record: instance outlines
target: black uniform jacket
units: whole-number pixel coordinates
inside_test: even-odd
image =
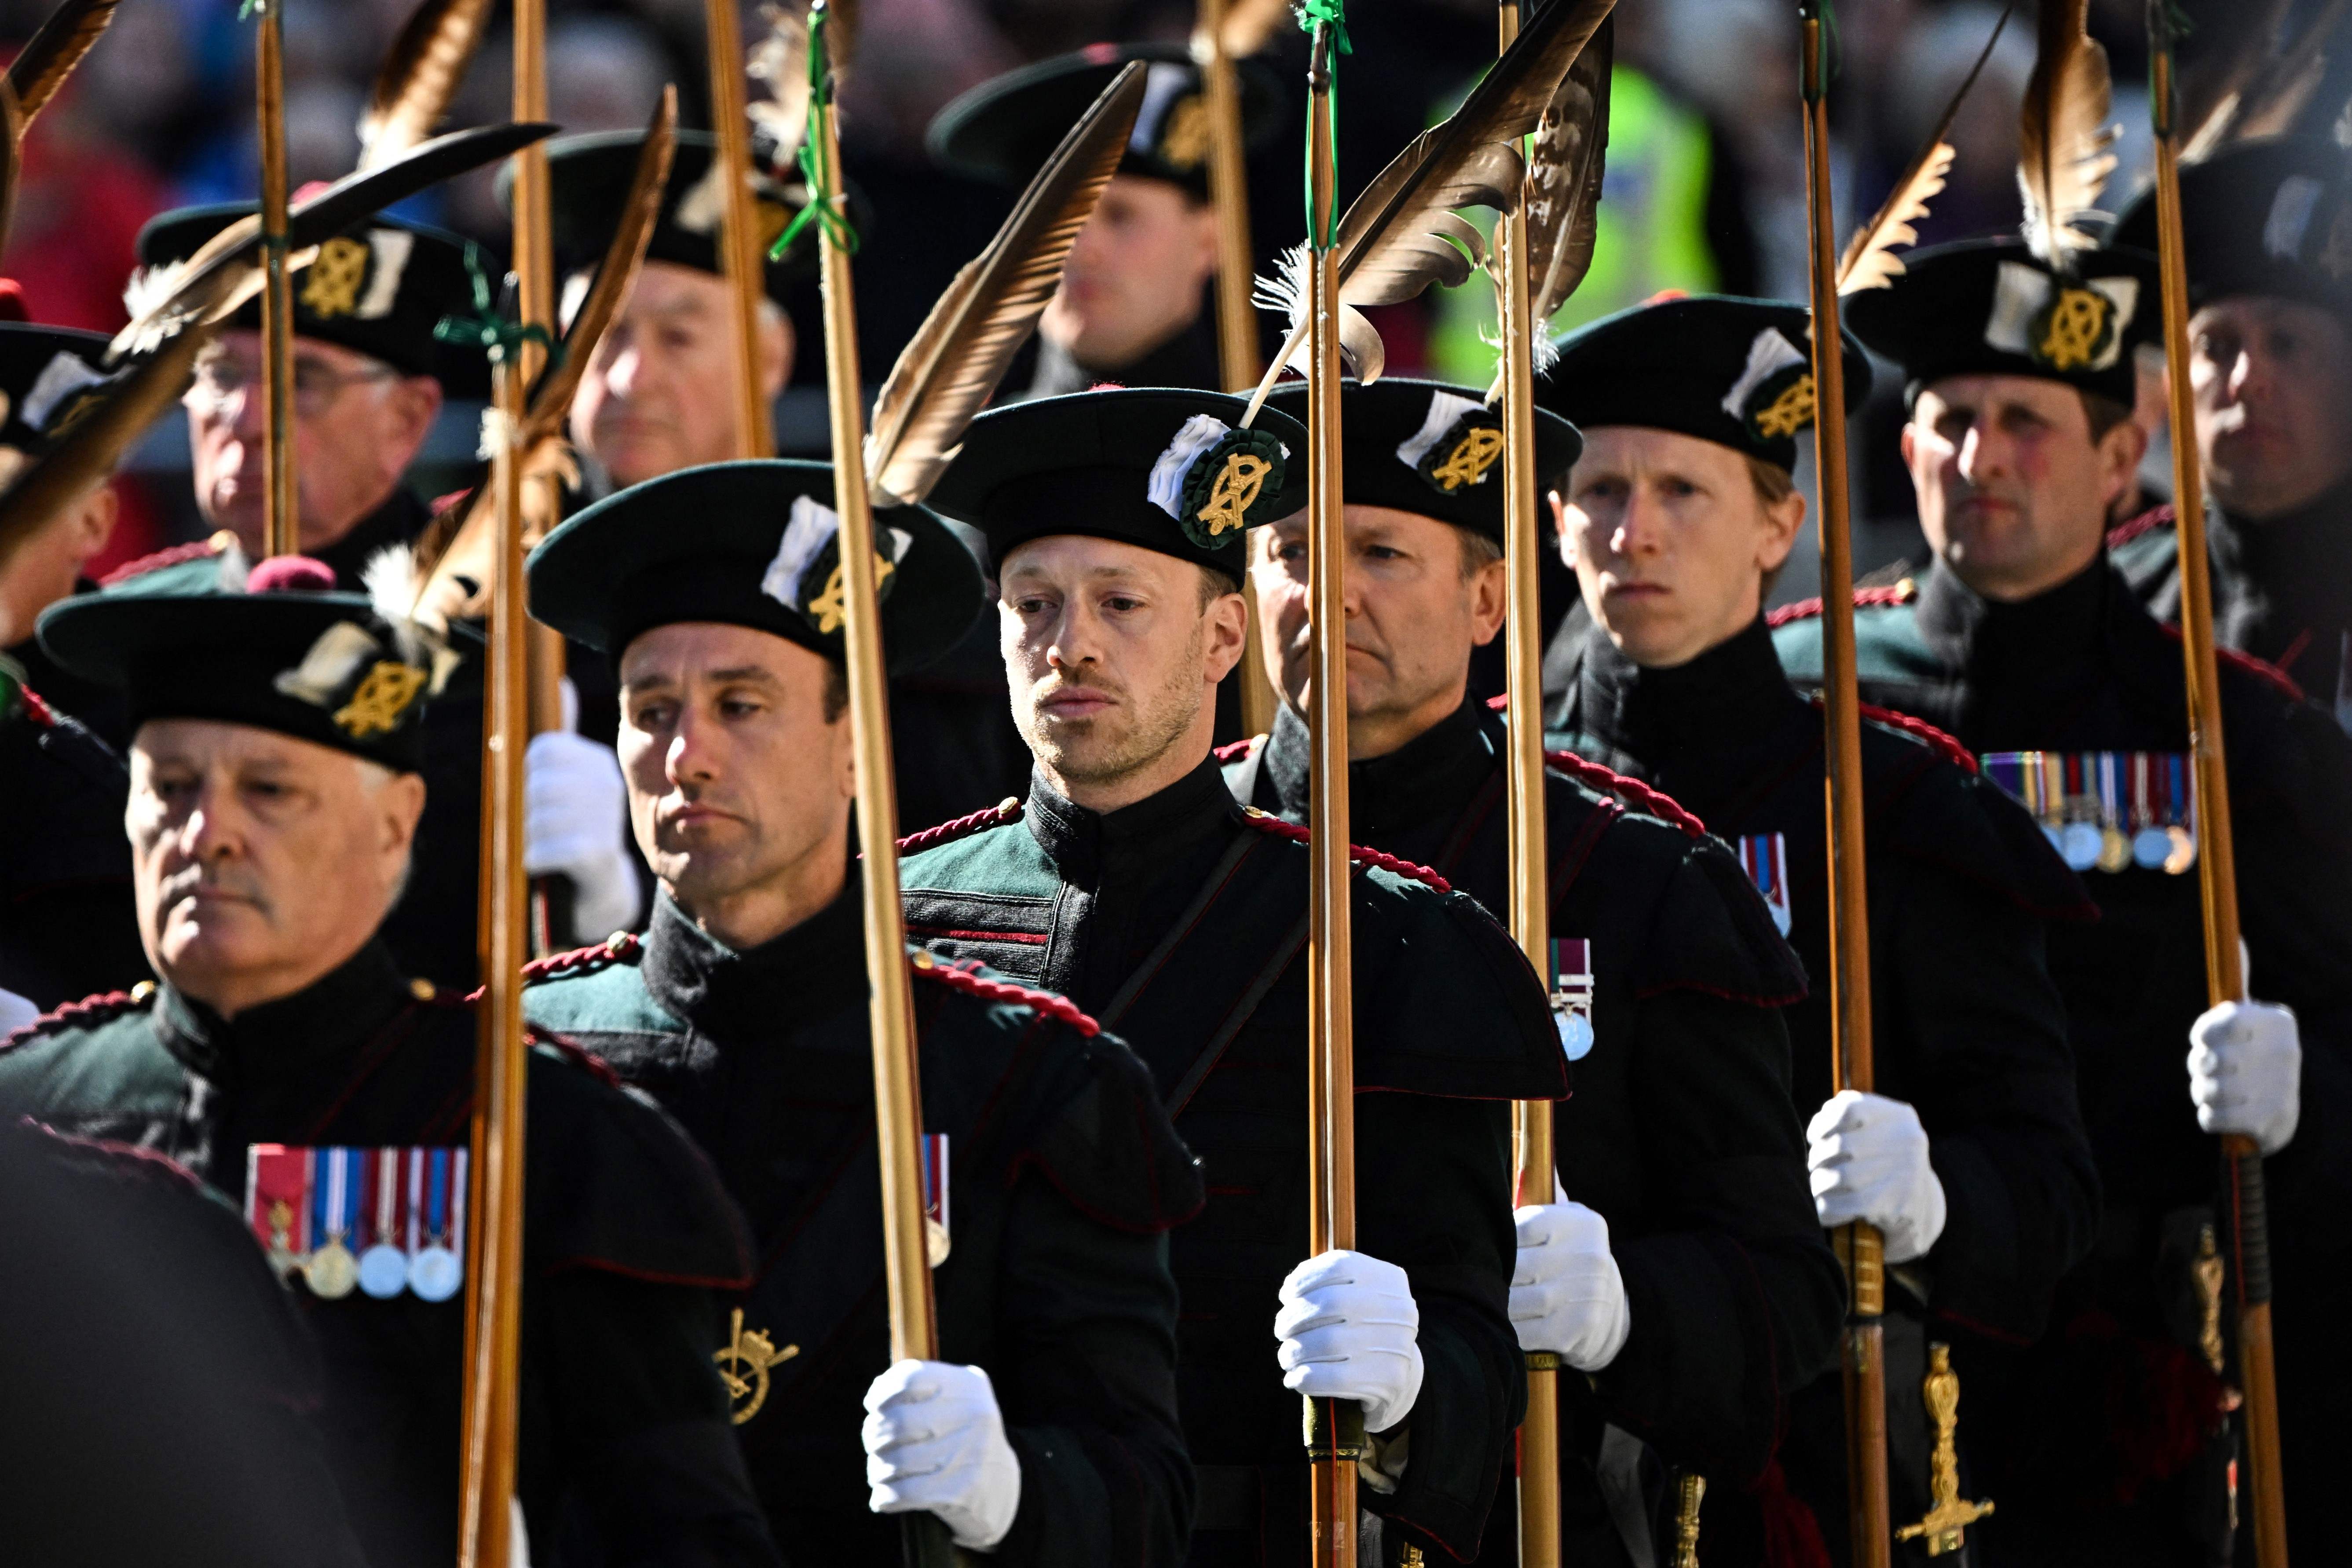
[[[477,942],[480,793],[483,748],[483,683],[478,645],[459,642],[466,657],[426,711],[423,776],[427,785],[427,806],[418,826],[409,883],[380,934],[404,971],[463,992],[479,984]],[[413,542],[431,521],[428,508],[404,484],[341,539],[314,555],[334,571],[338,592],[366,592],[361,574],[380,551]],[[107,577],[102,589],[111,595],[200,593],[218,584],[231,536],[224,531],[200,544],[179,547],[130,564]]]
[[[1939,1340],[1971,1332],[2024,1344],[2042,1333],[2058,1280],[2091,1247],[2100,1215],[2097,1176],[2077,1102],[2063,1005],[2044,963],[2046,923],[2095,918],[2087,895],[2025,811],[1986,778],[1956,743],[1865,718],[1863,733],[1875,1091],[1911,1103],[1920,1114],[1948,1208],[1945,1227],[1927,1257],[1896,1269],[1895,1304],[1926,1310]],[[1597,630],[1588,642],[1559,744],[1668,791],[1727,841],[1746,841],[1780,877],[1790,940],[1817,984],[1788,1011],[1798,1114],[1806,1119],[1833,1092],[1822,711],[1789,686],[1762,621],[1677,668],[1641,668]],[[1844,1535],[1843,1403],[1834,1375],[1800,1397],[1790,1466],[1792,1484],[1829,1537]],[[1907,1521],[1927,1510],[1925,1444],[1895,1467],[1898,1510]],[[1902,1438],[1928,1436],[1908,1405],[1893,1415]],[[1720,1543],[1727,1521],[1713,1508],[1708,1536]]]
[[[1019,1514],[991,1560],[1013,1565],[1180,1563],[1193,1491],[1175,1403],[1176,1297],[1162,1232],[1201,1204],[1198,1170],[1167,1123],[1143,1064],[1065,1000],[948,965],[919,949],[912,953],[925,1131],[948,1138],[950,1255],[933,1272],[942,1359],[987,1370],[1023,1470]],[[867,1510],[860,1429],[866,1389],[890,1363],[865,947],[856,881],[822,912],[758,948],[737,953],[705,933],[662,893],[646,935],[551,962],[525,996],[529,1016],[591,1047],[672,1110],[711,1154],[754,1226],[759,1261],[754,1282],[722,1303],[793,1357],[772,1366],[759,1406],[739,1397],[737,1435],[777,1538],[802,1563],[897,1565],[900,1525]],[[710,1343],[727,1342],[727,1323],[713,1322]]]
[[[129,779],[119,744],[123,718],[120,694],[81,681],[48,660],[37,643],[29,640],[1,654],[23,672],[23,692],[12,706],[0,695],[0,799],[6,802],[9,827],[0,837],[0,984],[46,1010],[101,990],[128,988],[149,975],[137,928],[123,821]]]
[[[2046,1351],[2073,1384],[2042,1383],[2009,1433],[1988,1432],[2001,1415],[1979,1405],[1976,1453],[2015,1455],[2018,1476],[2077,1498],[2122,1497],[2182,1469],[2219,1394],[2196,1354],[2196,1310],[2168,1299],[2180,1237],[2167,1238],[2167,1216],[2213,1202],[2218,1144],[2198,1128],[2186,1079],[2187,1030],[2208,1005],[2198,877],[2133,867],[2084,877],[2102,919],[2051,927],[2048,964],[2067,1006],[2080,1098],[2107,1205],[2095,1249],[2063,1286]],[[2352,1388],[2326,1390],[2342,1363],[2308,1311],[2343,1308],[2352,1221],[2352,742],[2275,672],[2231,654],[2220,668],[2241,919],[2253,995],[2294,1008],[2305,1050],[2299,1131],[2267,1168],[2290,1495],[2326,1496],[2325,1466],[2297,1468],[2342,1443],[2324,1429]],[[2188,742],[2181,644],[2150,616],[2104,556],[2065,583],[2031,600],[1997,605],[1977,596],[1940,563],[1921,578],[1916,599],[1857,606],[1858,666],[1864,700],[1929,721],[1973,749],[2184,752]],[[1801,686],[1821,679],[1819,619],[1782,626],[1775,639],[1790,678]],[[2110,1342],[2118,1330],[2149,1346],[2117,1363],[2113,1388],[2097,1386],[2091,1337]]]
[[[1718,845],[1583,786],[1562,758],[1546,775],[1551,934],[1589,941],[1595,983],[1592,1049],[1571,1067],[1574,1094],[1555,1114],[1558,1169],[1566,1195],[1603,1214],[1630,1300],[1631,1334],[1616,1360],[1593,1379],[1562,1377],[1568,1459],[1563,1511],[1606,1520],[1589,1462],[1601,1419],[1647,1439],[1673,1462],[1734,1483],[1753,1479],[1770,1459],[1784,1395],[1830,1363],[1842,1310],[1841,1278],[1814,1216],[1789,1083],[1788,1041],[1777,1008],[1803,994],[1804,974],[1734,859]],[[1470,702],[1393,754],[1350,766],[1350,818],[1359,836],[1392,853],[1427,864],[1493,909],[1507,907],[1503,721],[1481,704]],[[1263,751],[1253,798],[1289,815],[1302,814],[1308,784],[1305,725],[1286,707]],[[1510,1551],[1508,1540],[1489,1540],[1488,1556]]]
[[[319,1355],[292,1303],[235,1212],[170,1160],[126,1147],[58,1135],[18,1120],[0,1124],[0,1533],[12,1563],[249,1564],[257,1568],[361,1568],[366,1560],[351,1531],[311,1415],[323,1394]]]
[[[1107,816],[1080,808],[1035,778],[1024,815],[908,857],[901,868],[910,932],[936,946],[1062,991],[1126,1037],[1150,1068],[1181,1135],[1202,1160],[1209,1201],[1202,1215],[1171,1237],[1181,1301],[1179,1391],[1185,1438],[1202,1474],[1195,1560],[1287,1562],[1306,1547],[1300,1400],[1284,1389],[1271,1330],[1280,1280],[1309,1254],[1307,1222],[1307,849],[1286,824],[1244,815],[1205,755],[1198,768],[1156,795]],[[1425,1379],[1405,1425],[1412,1455],[1393,1492],[1363,1488],[1364,1504],[1395,1526],[1382,1549],[1391,1562],[1407,1543],[1472,1556],[1525,1395],[1521,1360],[1506,1312],[1513,1245],[1507,1100],[1561,1095],[1566,1073],[1542,988],[1507,937],[1470,900],[1383,869],[1366,869],[1352,884],[1358,1249],[1404,1268],[1419,1309]]]
[[[740,1284],[751,1264],[742,1225],[709,1165],[653,1103],[628,1092],[577,1048],[541,1046],[530,1060],[519,1488],[537,1562],[704,1563],[777,1561],[731,1439],[709,1340],[713,1292]],[[450,996],[419,997],[373,942],[308,989],[225,1019],[171,987],[89,999],[27,1026],[0,1049],[0,1114],[30,1116],[60,1131],[127,1142],[176,1159],[235,1204],[244,1201],[247,1146],[458,1146],[467,1140],[477,1051],[474,1009]],[[451,1562],[455,1558],[465,1313],[464,1297],[320,1300],[291,1287],[326,1360],[328,1395],[319,1420],[351,1521],[375,1568]]]
[[[2336,713],[2341,723],[2352,708],[2352,481],[2347,481],[2294,511],[2261,521],[2243,518],[2208,503],[2207,535],[2216,634],[2220,645],[2252,654],[2284,670],[2315,701]],[[2172,506],[2167,502],[2116,528],[2108,538],[2114,563],[2160,621],[2179,622],[2178,540]]]

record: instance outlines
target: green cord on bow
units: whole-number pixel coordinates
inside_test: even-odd
[[[1304,170],[1306,224],[1311,246],[1318,251],[1334,247],[1339,225],[1337,142],[1338,56],[1353,52],[1344,14],[1344,0],[1302,0],[1296,12],[1298,26],[1311,36],[1320,29],[1328,28],[1328,47],[1324,60],[1330,82],[1323,97],[1328,119],[1328,136],[1331,205],[1326,223],[1318,228],[1314,209],[1312,154],[1316,96],[1310,91]]]
[[[563,348],[541,323],[523,324],[508,320],[497,308],[478,245],[467,243],[465,257],[473,299],[473,312],[445,318],[435,326],[434,336],[438,342],[479,347],[493,365],[504,364],[510,354],[518,355],[524,343],[536,343],[548,353],[550,367],[560,361]]]
[[[1800,83],[1805,102],[1811,102],[1826,96],[1830,82],[1836,73],[1839,47],[1839,31],[1832,0],[1799,0],[1800,20],[1818,19],[1821,28],[1821,42],[1818,53],[1818,79]]]
[[[813,5],[807,17],[809,89],[807,127],[797,156],[807,202],[769,249],[769,260],[780,260],[787,254],[802,231],[813,223],[838,248],[852,256],[858,253],[860,239],[847,216],[845,193],[838,209],[825,193],[830,189],[823,129],[823,112],[831,100],[831,75],[825,33],[829,6]]]
[[[2188,15],[2172,0],[2148,0],[2147,14],[2149,44],[2150,106],[2153,134],[2161,141],[2176,134],[2175,119],[2179,110],[2177,69],[2172,57],[2178,43],[2193,29]],[[2157,90],[2160,82],[2167,90]]]
[[[242,0],[237,18],[241,22],[248,20],[257,14],[267,11],[269,5],[269,0]]]

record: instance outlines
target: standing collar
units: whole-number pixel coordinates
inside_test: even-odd
[[[1476,700],[1466,697],[1454,711],[1391,753],[1351,763],[1349,769],[1349,837],[1362,843],[1384,843],[1433,817],[1459,811],[1500,763],[1502,721]],[[1311,739],[1306,720],[1286,703],[1280,707],[1265,750],[1264,772],[1275,787],[1284,815],[1304,822],[1309,812]]]
[[[1104,815],[1080,806],[1051,787],[1041,773],[1033,773],[1026,821],[1031,833],[1054,863],[1066,883],[1097,889],[1112,881],[1145,873],[1230,820],[1237,809],[1213,755],[1204,755],[1199,765],[1178,781],[1148,798]]]
[[[152,1016],[157,1035],[167,1049],[189,1069],[215,1081],[248,1086],[292,1078],[319,1064],[352,1052],[415,999],[382,941],[371,940],[346,962],[302,991],[247,1009],[228,1019],[166,981],[159,985]]]
[[[1758,742],[1773,733],[1803,701],[1790,686],[1764,620],[1759,615],[1748,626],[1679,667],[1643,668],[1626,656],[1597,624],[1588,635],[1578,687],[1576,729],[1653,769],[1671,769],[1681,760],[1721,755]]]
[[[657,891],[641,959],[641,979],[656,1005],[715,1038],[764,1037],[788,1032],[793,1021],[818,1017],[844,1004],[865,1001],[867,984],[863,928],[862,881],[855,867],[836,899],[802,922],[751,950],[734,950],[698,925],[664,889]]]
[[[2104,550],[2075,575],[2032,598],[2011,602],[1989,601],[1971,589],[1939,558],[1924,577],[1916,605],[1916,624],[1922,637],[1942,663],[1986,676],[2046,679],[2054,674],[2083,668],[2094,658],[2102,641],[2113,573]]]

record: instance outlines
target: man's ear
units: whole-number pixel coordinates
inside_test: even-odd
[[[439,381],[430,376],[414,375],[400,377],[393,385],[389,405],[395,426],[390,446],[401,455],[394,472],[404,472],[429,434],[443,406],[444,394]]]
[[[1807,509],[1804,495],[1792,491],[1788,497],[1762,506],[1764,531],[1759,552],[1758,563],[1762,571],[1769,574],[1777,570],[1785,563],[1801,530]]]
[[[2130,486],[2148,446],[2147,433],[2135,420],[2126,419],[2117,423],[2100,441],[2097,453],[2102,472],[2102,504],[2111,507]]]
[[[781,308],[762,308],[759,313],[758,346],[760,381],[764,395],[772,402],[790,380],[796,356],[796,336],[791,319]]]
[[[404,772],[395,773],[377,795],[383,816],[384,851],[408,855],[413,849],[415,832],[425,801],[426,786],[420,773]]]
[[[1900,456],[1906,468],[1912,468],[1915,447],[1915,426],[1907,418],[1900,428],[1898,441]]]
[[[1559,554],[1563,563],[1572,572],[1576,567],[1574,539],[1566,520],[1567,506],[1563,490],[1556,488],[1548,490],[1546,495]]]
[[[1483,563],[1470,582],[1472,638],[1474,646],[1486,647],[1500,631],[1507,617],[1508,599],[1507,563],[1501,558]]]
[[[116,526],[120,510],[120,496],[110,482],[100,482],[79,504],[72,525],[76,531],[72,550],[77,571],[105,548]]]
[[[1247,631],[1248,611],[1242,594],[1219,594],[1202,611],[1208,628],[1204,647],[1204,675],[1210,686],[1219,683],[1241,662]]]

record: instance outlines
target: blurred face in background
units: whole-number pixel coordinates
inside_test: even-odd
[[[2132,485],[2146,436],[2126,415],[2095,437],[2084,394],[2063,383],[2035,376],[1981,374],[1942,378],[1919,393],[1900,445],[1913,479],[1922,529],[1933,551],[1974,591],[1989,599],[2012,602],[2032,597],[2074,576],[2100,553],[2113,503]]]
[[[600,342],[572,401],[570,422],[572,440],[604,467],[618,489],[682,468],[738,457],[730,308],[727,284],[719,275],[672,263],[648,260],[641,268],[630,298]],[[764,396],[772,401],[790,376],[793,347],[789,321],[774,302],[762,299],[758,317],[758,368]],[[583,278],[567,289],[565,316],[575,310],[586,287]]]
[[[293,472],[301,552],[314,553],[335,543],[390,497],[426,437],[442,405],[442,388],[433,377],[408,375],[369,355],[310,338],[298,337],[294,344]],[[263,554],[266,479],[262,338],[258,331],[224,331],[198,360],[194,382],[182,401],[188,410],[196,502],[208,525],[233,530],[248,555]]]
[[[59,516],[38,528],[0,567],[0,648],[31,637],[39,612],[74,592],[85,564],[104,548],[114,529],[119,498],[110,484],[100,483]],[[19,453],[0,449],[0,468],[12,467]]]
[[[1588,612],[1629,659],[1646,668],[1678,668],[1748,627],[1760,612],[1764,579],[1785,562],[1803,519],[1804,499],[1788,489],[1780,470],[1768,484],[1746,455],[1717,442],[1641,426],[1587,428],[1583,449],[1562,490],[1552,495],[1564,558],[1576,573]]]
[[[1214,208],[1169,181],[1125,174],[1113,176],[1070,251],[1061,282],[1039,322],[1040,334],[1085,366],[1109,372],[1144,356],[1191,325],[1202,310],[1203,286],[1215,270],[1217,234]]]
[[[2221,300],[2198,311],[2189,323],[2190,376],[2195,398],[2197,436],[2212,496],[2226,510],[2257,521],[2305,507],[2352,470],[2352,337],[2341,318],[2316,306],[2275,297],[2245,296]]]

